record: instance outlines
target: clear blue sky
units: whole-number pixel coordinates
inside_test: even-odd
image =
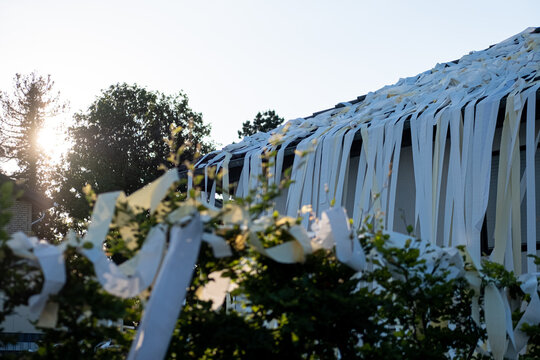
[[[540,1],[362,1],[260,1],[256,0],[234,1],[101,1],[52,1],[0,0],[0,89],[9,90],[15,72],[27,73],[35,70],[43,74],[51,74],[64,98],[70,101],[72,112],[87,108],[101,90],[116,82],[134,83],[168,93],[184,90],[188,94],[192,108],[203,113],[205,121],[212,124],[214,140],[224,145],[236,140],[236,132],[245,120],[252,119],[258,111],[273,109],[287,119],[305,116],[395,82],[401,77],[411,76],[433,67],[437,63],[457,59],[472,50],[481,50],[531,26],[540,26]]]

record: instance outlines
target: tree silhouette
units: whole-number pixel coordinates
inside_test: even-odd
[[[277,127],[283,123],[284,119],[280,117],[276,114],[274,110],[268,110],[262,113],[258,112],[254,119],[252,124],[249,120],[242,124],[242,130],[237,132],[240,139],[244,138],[243,137],[252,135],[258,132],[267,132]]]
[[[46,160],[45,154],[40,151],[38,141],[39,132],[46,118],[55,116],[64,111],[67,105],[59,100],[60,93],[53,91],[54,83],[49,75],[44,77],[35,73],[26,75],[16,74],[14,78],[14,85],[12,94],[0,91],[0,105],[1,109],[0,116],[0,157],[5,161],[14,160],[18,167],[13,177],[26,183],[27,187],[33,190],[39,190],[42,185],[43,166]]]
[[[128,194],[159,177],[163,172],[158,168],[163,164],[167,164],[168,156],[183,146],[183,153],[178,161],[192,160],[197,152],[205,153],[212,149],[212,145],[206,139],[210,132],[210,126],[203,123],[202,115],[193,111],[189,106],[187,96],[181,92],[172,96],[155,91],[151,91],[137,85],[129,85],[124,83],[114,85],[103,91],[87,110],[74,115],[74,126],[69,129],[69,136],[73,144],[62,165],[58,180],[59,188],[53,199],[74,219],[83,220],[88,216],[90,210],[82,190],[87,183],[98,193],[116,190],[125,190]],[[174,144],[163,141],[170,136],[171,125],[182,130],[176,131]],[[172,162],[168,166],[176,166]]]

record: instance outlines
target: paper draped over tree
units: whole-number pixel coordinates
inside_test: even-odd
[[[220,210],[187,199],[151,229],[142,247],[133,258],[119,266],[108,259],[103,250],[103,245],[111,224],[122,210],[116,206],[122,204],[135,211],[156,211],[168,191],[178,180],[177,169],[171,169],[159,179],[126,198],[122,192],[106,193],[98,196],[88,231],[82,239],[69,232],[66,240],[57,246],[27,236],[21,233],[15,234],[7,244],[17,256],[39,263],[45,279],[41,293],[30,298],[31,316],[39,317],[41,326],[55,327],[58,305],[47,299],[60,291],[65,281],[63,253],[68,246],[75,247],[93,263],[98,280],[107,292],[123,298],[136,296],[153,284],[153,289],[128,358],[164,358],[176,321],[181,309],[197,258],[201,242],[206,240],[212,247],[216,257],[230,256],[230,249],[226,240],[219,235],[220,228],[210,232],[202,225]],[[275,218],[275,214],[252,219],[247,211],[241,205],[229,203],[225,208],[221,228],[240,228],[250,246],[261,254],[281,263],[303,262],[306,256],[318,249],[335,249],[338,260],[360,272],[366,269],[368,257],[378,257],[377,252],[365,253],[358,239],[349,227],[349,220],[344,209],[337,207],[325,210],[311,233],[297,225],[294,218],[287,217]],[[483,307],[491,352],[497,360],[506,355],[515,358],[527,342],[527,337],[520,329],[521,323],[538,324],[540,309],[536,275],[526,274],[521,277],[523,291],[531,297],[524,314],[517,327],[513,328],[510,316],[511,311],[504,291],[493,281],[485,287]],[[479,283],[486,277],[481,266],[473,261],[465,249],[463,254],[454,248],[441,248],[427,242],[414,239],[406,235],[386,231],[384,238],[391,246],[402,248],[411,246],[417,247],[422,260],[428,268],[442,265],[449,270],[448,276],[454,278],[465,277],[480,297]],[[222,274],[213,274],[215,280],[199,291],[201,297],[212,300],[219,307],[230,287],[229,280],[221,278]],[[278,224],[291,235],[292,240],[267,248],[258,241],[257,234],[266,230],[269,224]],[[465,268],[462,255],[471,260],[472,267]],[[378,266],[388,266],[381,257]],[[473,306],[473,312],[480,311]]]

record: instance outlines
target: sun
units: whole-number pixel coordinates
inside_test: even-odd
[[[70,144],[65,135],[62,123],[59,119],[47,119],[44,123],[38,134],[38,139],[37,139],[40,149],[46,156],[51,163],[58,163],[69,148]]]

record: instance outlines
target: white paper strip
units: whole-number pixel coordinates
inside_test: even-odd
[[[145,187],[138,190],[129,196],[127,199],[130,205],[144,209],[150,209],[151,214],[155,211],[158,205],[162,200],[175,182],[179,181],[178,170],[175,168],[169,170],[163,175]]]
[[[184,229],[178,226],[173,227],[170,232],[170,244],[151,295],[143,314],[140,326],[134,339],[128,356],[128,360],[141,359],[164,359],[167,352],[168,346],[185,298],[186,292],[189,286],[201,243],[202,225],[199,217],[194,217]]]
[[[536,131],[535,127],[536,111],[536,96],[538,89],[538,85],[529,90],[527,96],[526,141],[526,186],[527,198],[526,207],[527,251],[527,255],[536,255],[537,230],[536,227],[537,222],[536,207],[536,189],[535,172],[536,174],[535,163],[536,146],[535,137]],[[527,260],[527,272],[530,273],[536,272],[536,266],[534,262],[534,258],[530,257]]]
[[[231,285],[231,279],[223,276],[224,270],[223,270],[213,272],[208,275],[209,281],[205,286],[197,290],[197,296],[200,300],[205,301],[211,301],[212,303],[211,310],[218,310],[224,302],[226,295]]]
[[[50,295],[57,294],[62,288],[66,281],[66,274],[63,253],[55,246],[42,241],[38,243],[34,249],[34,253],[39,261],[42,271],[43,271],[44,281],[41,291],[38,295],[31,296],[28,301],[30,312],[34,314],[41,314],[47,302]]]
[[[336,247],[336,257],[342,262],[357,271],[363,271],[366,267],[366,260],[364,252],[356,236],[351,237],[351,233],[346,213],[343,208],[332,208],[322,213],[320,229],[329,229],[318,233],[318,236],[324,244],[329,241],[324,238],[331,237]]]
[[[101,247],[95,247],[91,249],[83,249],[79,250],[94,264],[94,269],[100,283],[106,291],[116,296],[123,298],[135,297],[151,285],[160,266],[165,244],[166,232],[166,225],[160,224],[151,229],[141,248],[132,260],[123,264],[118,266],[106,256]]]
[[[493,283],[491,283],[486,286],[485,291],[484,308],[487,334],[490,347],[495,360],[503,360],[507,345],[506,336],[505,313],[504,304],[500,293]]]
[[[40,294],[32,295],[28,300],[29,309],[31,320],[36,320],[41,317],[39,325],[42,327],[55,327],[58,307],[54,305],[47,306],[47,302],[50,296],[58,293],[62,288],[66,281],[66,276],[64,260],[62,249],[43,241],[37,241],[37,238],[31,238],[21,232],[14,234],[7,244],[15,255],[24,257],[33,260],[37,260],[43,273],[44,280]],[[46,322],[45,318],[49,319]]]

